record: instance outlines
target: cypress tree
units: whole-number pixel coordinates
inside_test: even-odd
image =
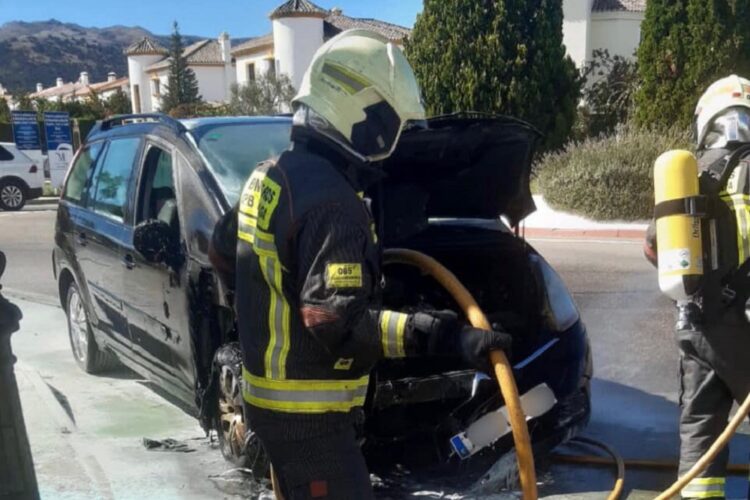
[[[406,51],[420,82],[429,113],[434,115],[469,110],[512,115],[529,121],[546,134],[545,145],[550,148],[561,146],[568,137],[574,122],[581,88],[581,79],[571,59],[566,56],[562,40],[562,3],[558,0],[425,0],[423,12],[419,16],[411,36],[406,43]]]
[[[747,64],[750,53],[740,50],[739,37],[745,34],[736,32],[738,25],[735,21],[735,9],[745,8],[748,0],[649,0],[642,28],[642,41],[638,52],[640,76],[642,83],[636,97],[638,123],[646,125],[668,126],[675,125],[686,127],[690,125],[698,98],[712,82],[737,71],[739,67]]]
[[[184,44],[177,22],[174,22],[169,54],[170,60],[170,65],[168,81],[166,92],[162,95],[161,108],[163,112],[167,113],[180,106],[197,104],[202,101],[199,91],[197,79],[193,70],[188,67],[187,61],[184,55]]]

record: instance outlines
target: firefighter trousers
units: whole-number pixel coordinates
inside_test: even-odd
[[[316,415],[292,414],[269,411],[246,405],[245,410],[252,431],[256,433],[268,454],[285,500],[325,499],[329,500],[374,499],[369,473],[355,434],[354,418],[352,414],[336,413]]]
[[[686,473],[709,448],[727,426],[733,402],[742,403],[750,391],[750,326],[742,315],[729,308],[714,321],[706,321],[689,329],[676,331],[680,352],[680,435],[681,441],[679,475]],[[682,498],[724,498],[726,470],[730,450],[725,449],[700,477],[691,482],[682,492]]]

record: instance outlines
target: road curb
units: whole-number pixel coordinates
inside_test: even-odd
[[[59,197],[42,197],[31,200],[27,201],[27,205],[31,206],[48,205],[57,205],[59,202]]]
[[[570,229],[540,228],[527,228],[523,233],[526,238],[572,239],[597,240],[643,241],[646,235],[646,231],[641,229]]]

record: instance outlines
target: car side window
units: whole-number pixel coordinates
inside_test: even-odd
[[[97,168],[92,186],[92,194],[89,200],[89,206],[96,212],[113,217],[123,222],[128,201],[128,191],[135,163],[140,147],[140,138],[111,139],[103,160]]]
[[[2,146],[0,146],[0,161],[11,161],[15,158],[13,154]]]
[[[72,168],[65,187],[63,195],[63,199],[76,203],[81,203],[88,179],[97,159],[103,148],[103,142],[98,142],[84,147]]]
[[[161,220],[176,229],[180,228],[177,221],[177,204],[175,186],[173,174],[173,156],[169,151],[154,145],[149,145],[145,154],[138,204],[136,224],[147,220]]]

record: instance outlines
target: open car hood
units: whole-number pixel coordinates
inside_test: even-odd
[[[414,128],[405,131],[394,154],[383,165],[388,176],[385,184],[392,186],[408,184],[418,186],[425,195],[426,215],[431,218],[497,218],[504,214],[514,226],[535,210],[529,186],[531,163],[540,132],[528,123],[508,117],[476,114],[471,113],[445,116],[429,119],[427,129]]]

